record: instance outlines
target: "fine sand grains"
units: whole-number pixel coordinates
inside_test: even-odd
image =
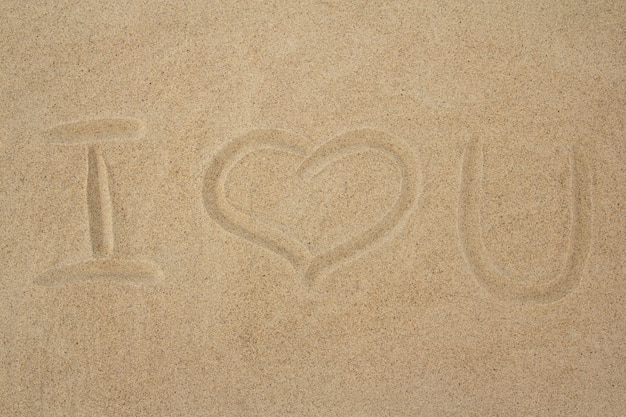
[[[144,1],[28,2],[4,0],[0,8],[0,416],[206,417],[213,416],[626,416],[626,271],[626,131],[625,3],[612,1],[484,2],[286,2]]]

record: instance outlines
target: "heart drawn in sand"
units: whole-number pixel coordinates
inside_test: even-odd
[[[307,141],[295,134],[278,130],[255,130],[228,144],[213,155],[206,170],[203,189],[204,205],[209,215],[226,230],[274,252],[289,261],[305,283],[310,284],[322,273],[349,259],[355,258],[386,237],[390,236],[404,221],[413,207],[420,191],[422,179],[414,154],[404,143],[382,132],[369,129],[363,129],[348,132],[332,139],[314,150],[308,149]],[[331,248],[315,254],[300,240],[282,229],[256,216],[245,213],[234,205],[226,196],[225,184],[231,170],[245,157],[251,153],[269,149],[294,155],[301,161],[294,174],[307,181],[337,162],[351,155],[371,151],[382,153],[399,169],[401,180],[399,195],[390,208],[364,230]]]

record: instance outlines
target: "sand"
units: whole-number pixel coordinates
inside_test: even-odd
[[[626,416],[626,104],[626,3],[617,1],[373,2],[68,2],[4,0],[0,10],[0,416],[349,416]]]

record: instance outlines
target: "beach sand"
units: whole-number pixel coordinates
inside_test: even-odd
[[[475,2],[266,2],[4,1],[0,8],[0,416],[182,416],[626,416],[626,105],[626,3],[617,1]]]

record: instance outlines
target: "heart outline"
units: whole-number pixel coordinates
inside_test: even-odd
[[[353,130],[335,137],[311,151],[303,137],[281,130],[260,129],[251,131],[229,143],[215,153],[206,168],[203,183],[203,198],[205,208],[210,217],[224,229],[240,237],[250,241],[285,258],[301,276],[305,284],[311,285],[316,277],[340,264],[357,257],[392,234],[407,218],[421,191],[422,177],[415,156],[409,147],[397,139],[378,130],[368,129]],[[391,209],[370,227],[351,238],[315,256],[297,239],[279,229],[240,211],[229,202],[224,191],[224,185],[230,171],[244,157],[254,151],[270,148],[294,154],[303,159],[296,171],[297,175],[310,178],[335,162],[351,154],[371,150],[382,152],[389,156],[400,169],[402,178],[400,194]]]

